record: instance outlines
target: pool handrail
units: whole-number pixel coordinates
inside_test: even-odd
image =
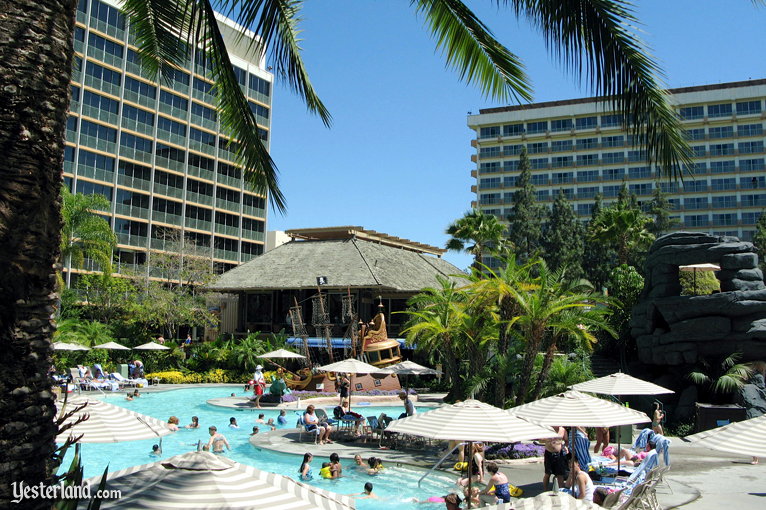
[[[455,446],[437,461],[437,463],[424,474],[418,481],[418,487],[420,490],[422,481],[434,471],[439,467],[444,460],[455,452],[458,448],[463,446],[468,443],[463,442],[459,443]]]

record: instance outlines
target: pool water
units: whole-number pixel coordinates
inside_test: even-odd
[[[276,409],[228,409],[206,404],[207,399],[227,397],[234,391],[237,396],[250,396],[237,387],[215,387],[183,389],[157,393],[148,393],[132,401],[125,400],[124,393],[108,395],[105,401],[166,421],[170,415],[179,416],[181,428],[191,422],[191,416],[199,416],[200,429],[184,429],[162,437],[162,454],[159,458],[150,455],[152,445],[158,443],[158,439],[102,444],[82,444],[84,477],[100,476],[108,464],[110,472],[167,458],[196,449],[197,441],[207,444],[209,437],[207,427],[214,425],[225,435],[232,447],[226,456],[238,462],[297,479],[302,457],[259,449],[249,444],[249,437],[259,413],[275,420],[280,412]],[[381,499],[358,500],[358,509],[424,509],[423,505],[416,504],[411,500],[443,495],[455,489],[455,478],[443,472],[431,473],[418,490],[417,483],[426,470],[409,466],[385,464],[386,468],[380,475],[372,476],[352,468],[353,460],[341,459],[344,469],[342,478],[333,480],[315,479],[309,483],[325,489],[344,494],[361,493],[365,482],[373,482],[375,492]],[[396,418],[403,411],[402,406],[357,406],[354,410],[365,416],[377,416],[383,412]],[[298,417],[297,410],[287,409],[288,424],[284,428],[294,428]],[[322,463],[330,459],[316,457],[312,463],[312,471],[316,477]],[[228,427],[230,417],[236,417],[240,429],[232,429]],[[62,464],[62,470],[70,465],[72,448]],[[424,507],[442,508],[443,504],[429,504]],[[268,427],[259,423],[260,433],[264,433]],[[306,449],[310,451],[312,445],[307,442]],[[332,415],[332,405],[326,411]]]

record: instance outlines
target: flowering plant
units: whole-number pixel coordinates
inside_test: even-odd
[[[488,447],[485,451],[485,456],[488,460],[499,459],[516,459],[538,457],[543,456],[544,447],[533,444],[515,443],[497,443]]]

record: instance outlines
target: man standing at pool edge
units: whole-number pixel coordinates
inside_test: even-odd
[[[257,408],[261,408],[260,404],[260,400],[264,392],[266,384],[264,376],[262,372],[263,367],[257,364],[253,378],[254,385],[255,403]]]

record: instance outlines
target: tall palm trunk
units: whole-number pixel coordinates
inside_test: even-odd
[[[459,372],[459,366],[456,355],[452,347],[448,344],[450,340],[446,340],[442,349],[442,354],[441,358],[443,363],[444,375],[450,385],[450,390],[445,398],[446,401],[452,401],[458,399],[459,385],[460,381]]]
[[[510,325],[504,324],[499,327],[498,342],[498,365],[499,371],[496,383],[495,394],[495,406],[503,408],[505,404],[507,380],[507,352],[509,347]],[[500,307],[500,319],[503,321],[510,321],[515,316],[516,312],[513,302],[510,297],[506,297],[501,300]]]
[[[551,336],[545,355],[539,376],[532,394],[531,400],[533,401],[539,399],[541,394],[544,381],[547,379],[557,347],[557,340],[555,336]]]
[[[0,5],[0,149],[3,159],[0,189],[0,343],[3,353],[0,363],[0,449],[4,458],[0,465],[0,507],[11,507],[12,484],[20,482],[31,485],[49,483],[56,466],[52,458],[55,447],[54,403],[47,371],[51,362],[50,336],[54,330],[52,319],[57,296],[55,267],[58,259],[61,224],[59,195],[62,182],[63,150],[71,71],[76,0],[4,0]],[[20,508],[50,508],[51,500],[24,500]]]
[[[518,388],[516,395],[516,405],[520,405],[525,402],[534,366],[535,357],[539,348],[543,332],[540,328],[531,328],[531,330],[525,333],[527,346],[522,365]]]

